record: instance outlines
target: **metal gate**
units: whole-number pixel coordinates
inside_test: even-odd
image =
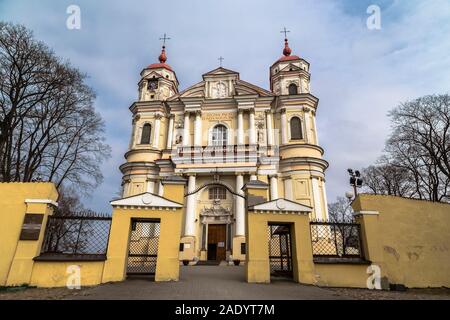
[[[128,255],[127,274],[130,275],[155,274],[156,268],[158,249],[158,245],[160,233],[160,221],[138,220],[132,220],[132,227],[130,237],[129,251]]]
[[[270,268],[270,272],[272,276],[293,277],[292,260],[292,253],[290,225],[274,224],[270,224],[268,227],[269,253]]]

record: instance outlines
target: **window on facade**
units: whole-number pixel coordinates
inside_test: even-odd
[[[151,130],[151,125],[149,124],[144,124],[143,128],[142,129],[141,142],[139,143],[144,144],[150,144]]]
[[[217,146],[226,146],[227,144],[227,128],[223,125],[218,125],[213,128],[211,139],[212,145]]]
[[[292,119],[291,117],[290,123],[291,139],[294,140],[299,140],[303,138],[302,135],[301,121],[299,117],[293,117]]]
[[[225,200],[226,198],[226,189],[222,187],[211,187],[213,188],[209,188],[209,200]]]
[[[288,88],[289,92],[289,95],[294,95],[298,94],[298,89],[296,84],[292,83],[291,83]]]

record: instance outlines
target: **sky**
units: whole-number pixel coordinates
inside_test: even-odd
[[[97,93],[95,107],[105,120],[107,142],[112,146],[112,157],[101,165],[105,180],[83,203],[86,207],[103,212],[111,212],[109,201],[118,196],[121,180],[119,165],[123,163],[131,132],[131,114],[128,108],[137,98],[137,86],[140,71],[149,64],[156,62],[161,48],[160,37],[166,32],[171,39],[167,45],[168,62],[177,73],[181,90],[201,81],[201,75],[219,66],[218,57],[224,56],[223,67],[240,72],[241,79],[267,89],[269,66],[281,56],[284,36],[280,32],[284,26],[291,31],[288,35],[291,50],[311,64],[311,93],[320,99],[317,115],[317,123],[320,144],[325,150],[324,158],[331,164],[326,173],[328,201],[331,202],[349,190],[347,168],[358,169],[372,164],[381,154],[391,127],[386,113],[400,103],[427,94],[450,92],[450,0],[281,0],[275,1],[243,0],[167,0],[163,1],[135,0],[122,1],[56,0],[0,0],[0,20],[22,24],[33,30],[36,38],[43,41],[53,49],[57,55],[69,60],[73,65],[89,75],[88,83]],[[71,30],[66,27],[67,9],[71,5],[78,5],[81,11],[81,30]],[[377,5],[381,10],[381,29],[368,29],[366,22],[370,15],[366,9],[371,5]]]

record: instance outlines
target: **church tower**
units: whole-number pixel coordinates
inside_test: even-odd
[[[275,96],[274,110],[275,128],[278,132],[279,153],[280,159],[279,164],[278,183],[283,190],[284,198],[295,201],[313,208],[313,218],[324,219],[328,218],[328,214],[324,172],[329,164],[322,158],[324,151],[319,145],[315,118],[318,105],[318,99],[310,93],[310,82],[309,63],[297,55],[293,55],[286,36],[282,55],[270,68],[270,87]]]
[[[159,63],[154,63],[144,68],[140,74],[141,78],[138,84],[138,100],[130,106],[130,110],[133,114],[132,123],[132,132],[128,151],[125,155],[126,163],[120,166],[122,175],[123,198],[145,192],[162,194],[162,187],[160,176],[160,169],[156,162],[162,158],[164,151],[171,147],[172,138],[167,134],[169,125],[173,125],[173,120],[167,107],[166,100],[178,93],[178,80],[171,66],[167,64],[166,48],[164,43],[159,59]]]

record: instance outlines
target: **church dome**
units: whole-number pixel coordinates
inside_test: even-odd
[[[286,37],[285,42],[285,46],[283,50],[283,56],[276,62],[282,62],[294,60],[299,60],[300,58],[300,57],[295,55],[291,55],[292,51],[288,44],[288,40]]]
[[[147,66],[147,69],[155,69],[164,68],[170,71],[173,71],[170,65],[166,64],[167,58],[165,50],[165,46],[163,46],[162,49],[161,53],[158,58],[159,59],[159,63],[154,63]]]

